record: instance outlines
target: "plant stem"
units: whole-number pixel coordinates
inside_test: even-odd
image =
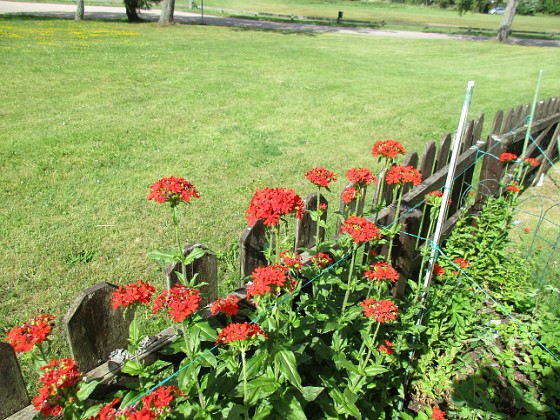
[[[397,202],[397,205],[393,222],[397,228],[399,225],[398,221],[399,219],[400,209],[402,200],[403,192],[403,186],[399,185],[399,194]],[[390,239],[388,249],[387,261],[390,265],[391,263],[392,249],[393,248],[394,238],[396,236],[396,232],[392,233]]]
[[[248,420],[249,418],[248,396],[247,393],[247,384],[246,365],[245,354],[245,350],[242,346],[241,351],[242,366],[243,384],[243,394],[244,392],[243,400],[245,412],[245,419]]]
[[[317,213],[316,230],[315,251],[315,255],[317,256],[319,252],[320,240],[320,226],[319,222],[321,217],[320,208],[320,203],[321,199],[320,188],[317,197],[317,202],[316,209]]]
[[[372,353],[372,351],[371,347],[368,347],[368,353],[365,360],[363,364],[360,364],[360,370],[365,368],[367,366],[367,362],[368,363]],[[376,343],[375,342],[381,323],[379,322],[378,321],[374,335],[372,339],[372,343]]]
[[[352,252],[352,256],[351,263],[348,274],[347,286],[347,290],[344,298],[341,313],[341,315],[344,315],[348,300],[352,287],[353,272],[354,268],[357,251],[358,244],[354,243]]]

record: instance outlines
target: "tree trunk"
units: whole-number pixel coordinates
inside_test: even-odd
[[[84,16],[84,0],[78,0],[77,5],[77,7],[74,20],[76,21],[80,21],[83,20]]]
[[[500,42],[507,42],[511,29],[512,24],[516,11],[518,5],[520,0],[509,0],[506,7],[501,23],[497,33],[497,40]]]
[[[139,16],[138,15],[137,10],[135,6],[131,5],[126,1],[125,2],[125,8],[127,17],[129,22],[140,22],[141,20]]]
[[[175,0],[163,0],[161,12],[159,22],[161,24],[169,24],[173,23],[174,19],[174,12]]]

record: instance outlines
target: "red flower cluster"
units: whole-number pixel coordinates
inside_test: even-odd
[[[147,200],[153,200],[159,203],[169,202],[172,207],[176,206],[181,202],[189,203],[192,198],[200,198],[195,186],[183,178],[171,177],[165,177],[154,183],[150,188],[150,193]]]
[[[422,178],[421,173],[417,169],[412,166],[395,165],[391,167],[387,173],[386,177],[386,181],[388,185],[395,184],[402,184],[413,183],[413,185],[418,185],[422,182]]]
[[[347,171],[346,176],[349,181],[355,185],[359,187],[363,186],[368,185],[373,182],[377,182],[377,178],[373,174],[368,168],[352,168]]]
[[[388,280],[391,282],[396,282],[399,278],[399,274],[389,263],[385,262],[377,262],[370,266],[371,270],[364,271],[363,274],[364,277],[371,281],[375,280],[378,281],[383,281]]]
[[[362,217],[356,216],[352,216],[347,218],[341,227],[341,232],[350,234],[356,243],[361,243],[370,241],[381,238],[380,230],[374,223]]]
[[[124,286],[120,286],[112,293],[112,309],[114,310],[122,306],[126,307],[136,303],[146,305],[150,302],[151,297],[156,291],[155,287],[141,280],[140,280],[135,283],[129,283]]]
[[[445,413],[446,412],[442,411],[437,405],[432,408],[432,414],[431,418],[435,420],[445,420]]]
[[[384,342],[385,344],[380,345],[378,348],[379,351],[387,354],[390,355],[393,353],[393,348],[394,344],[392,342],[388,340],[384,340]]]
[[[304,209],[304,204],[302,199],[293,190],[285,188],[265,188],[263,189],[257,189],[246,212],[246,219],[251,226],[255,224],[257,220],[262,219],[266,226],[276,226],[282,216],[287,215],[294,212],[299,220],[303,217]]]
[[[216,315],[219,311],[229,316],[236,316],[239,310],[239,306],[238,303],[240,299],[237,295],[230,295],[225,298],[219,298],[211,304],[211,311],[212,315]]]
[[[469,261],[465,259],[458,257],[453,260],[453,262],[458,265],[459,265],[460,268],[465,268],[469,266]]]
[[[286,268],[278,264],[277,264],[256,268],[251,275],[253,279],[252,283],[247,286],[247,297],[250,297],[275,292],[280,288],[284,286],[286,282]]]
[[[445,271],[439,264],[435,263],[433,269],[433,273],[437,276],[442,278],[445,273]]]
[[[424,200],[426,204],[436,207],[439,207],[441,204],[443,195],[444,195],[442,191],[438,190],[435,190],[425,195]],[[451,204],[452,202],[451,198],[448,199],[448,204]]]
[[[326,266],[330,265],[334,262],[333,261],[332,257],[327,253],[319,252],[317,255],[313,255],[311,258],[312,263],[317,265],[318,267],[323,268]]]
[[[301,255],[295,253],[288,250],[283,250],[279,255],[279,256],[282,261],[283,265],[287,267],[288,268],[293,268],[298,271],[301,271],[302,267],[302,260]]]
[[[328,188],[330,182],[336,182],[337,179],[335,173],[327,170],[327,169],[321,167],[315,168],[309,171],[305,175],[305,177],[314,184],[320,187]]]
[[[13,347],[15,352],[29,352],[37,344],[44,342],[51,331],[54,324],[52,321],[56,318],[54,316],[47,314],[39,314],[34,318],[30,318],[28,321],[21,325],[13,328],[7,333],[6,341]]]
[[[354,187],[347,187],[342,191],[341,196],[341,200],[347,204],[348,204],[357,198],[359,193],[358,189]]]
[[[396,320],[398,313],[398,308],[392,301],[388,300],[382,300],[378,301],[372,298],[370,299],[365,299],[361,304],[363,307],[364,315],[369,318],[373,316],[376,321],[382,323],[391,320]]]
[[[223,343],[231,343],[237,341],[244,341],[259,335],[266,339],[268,337],[258,324],[254,324],[247,322],[242,323],[232,323],[225,327],[219,332],[216,344]]]
[[[502,162],[506,162],[509,163],[515,161],[518,157],[517,155],[512,153],[506,152],[505,152],[501,154],[499,159],[501,163]]]
[[[183,395],[180,390],[173,386],[161,386],[140,399],[143,404],[142,409],[136,406],[128,406],[119,411],[113,407],[122,400],[120,398],[116,398],[101,409],[95,419],[98,420],[114,420],[124,418],[138,420],[150,420],[158,418],[166,418],[171,412],[170,405],[177,395]]]
[[[527,166],[531,166],[536,167],[540,164],[538,160],[534,158],[525,158],[521,161]]]
[[[513,194],[516,194],[520,192],[520,188],[518,186],[514,185],[508,185],[506,188],[506,192]]]
[[[154,299],[153,309],[153,313],[156,314],[163,308],[169,309],[170,318],[177,322],[182,322],[190,315],[197,311],[201,300],[199,290],[192,288],[190,288],[180,283],[175,285],[172,289],[167,289]]]
[[[48,364],[40,368],[44,371],[39,380],[42,384],[38,391],[38,395],[33,398],[33,403],[36,410],[40,411],[42,415],[46,417],[53,416],[60,416],[67,401],[73,398],[78,389],[76,386],[82,377],[74,360],[67,358],[59,360],[53,360]]]
[[[402,144],[395,140],[378,140],[374,145],[372,151],[372,155],[378,157],[376,156],[384,157],[388,159],[394,159],[400,154],[405,155],[405,150]]]

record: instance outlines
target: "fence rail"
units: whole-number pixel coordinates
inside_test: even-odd
[[[449,209],[443,237],[449,234],[461,214],[478,212],[487,197],[499,193],[499,183],[504,175],[504,167],[497,157],[505,151],[520,154],[528,127],[530,106],[520,106],[506,111],[498,111],[495,115],[488,135],[482,140],[485,116],[481,115],[466,125],[462,150],[457,163],[455,181],[451,190],[452,203]],[[108,359],[112,351],[127,347],[128,330],[132,317],[132,312],[123,317],[122,310],[112,311],[111,296],[117,286],[107,283],[100,283],[82,291],[64,318],[69,343],[73,357],[81,368],[88,371],[86,377],[100,379],[104,385],[116,379],[122,364]],[[402,214],[396,215],[395,202],[376,212],[375,220],[378,224],[388,226],[397,220],[404,225],[396,239],[392,257],[393,266],[400,272],[400,279],[392,292],[396,295],[403,295],[407,280],[419,265],[419,249],[424,245],[420,239],[426,235],[426,220],[428,213],[424,207],[424,194],[443,188],[448,173],[452,135],[444,133],[437,147],[435,142],[427,143],[420,159],[417,153],[408,154],[402,164],[415,166],[422,171],[423,183],[405,193],[402,199]],[[535,157],[540,163],[525,180],[528,186],[547,169],[558,154],[560,123],[560,98],[552,98],[538,102],[529,135],[532,140],[525,157]],[[0,342],[0,419],[31,419],[35,414],[29,398],[17,358],[11,346]],[[240,268],[241,280],[256,268],[267,263],[262,253],[266,240],[262,222],[243,230],[240,241]],[[189,265],[186,271],[189,279],[198,273],[201,279],[209,284],[205,286],[206,304],[217,298],[217,260],[211,253]],[[315,247],[316,223],[307,215],[296,226],[294,249]],[[175,329],[169,328],[154,336],[143,350],[142,359],[157,358],[159,351],[175,338]],[[306,208],[316,209],[318,196],[316,192],[305,199]],[[169,287],[177,281],[173,274],[180,267],[170,266],[167,275]],[[478,178],[476,195],[469,201],[463,200],[467,192],[474,191],[472,184]],[[203,245],[191,244],[184,249],[186,254]],[[246,297],[242,283],[241,288],[234,292],[241,298]],[[391,202],[391,189],[384,192]],[[303,261],[309,260],[309,255],[303,254]],[[345,211],[345,205],[341,201],[340,210]]]

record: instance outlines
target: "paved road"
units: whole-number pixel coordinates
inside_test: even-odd
[[[208,15],[204,15],[204,24],[218,26],[228,26],[262,30],[271,30],[309,32],[354,34],[368,36],[391,37],[418,39],[448,39],[478,41],[487,41],[494,38],[489,37],[457,35],[365,28],[353,28],[307,24],[287,22],[275,22]],[[55,4],[0,1],[0,14],[25,14],[73,19],[76,6],[71,4]],[[126,15],[124,7],[94,6],[87,5],[86,0],[85,13],[85,19],[94,20],[107,20],[124,19]],[[187,24],[201,24],[201,13],[191,13],[175,11],[175,22]],[[525,39],[511,39],[511,43],[522,45],[560,47],[560,41]],[[146,10],[139,15],[145,20],[158,21],[160,10]]]

